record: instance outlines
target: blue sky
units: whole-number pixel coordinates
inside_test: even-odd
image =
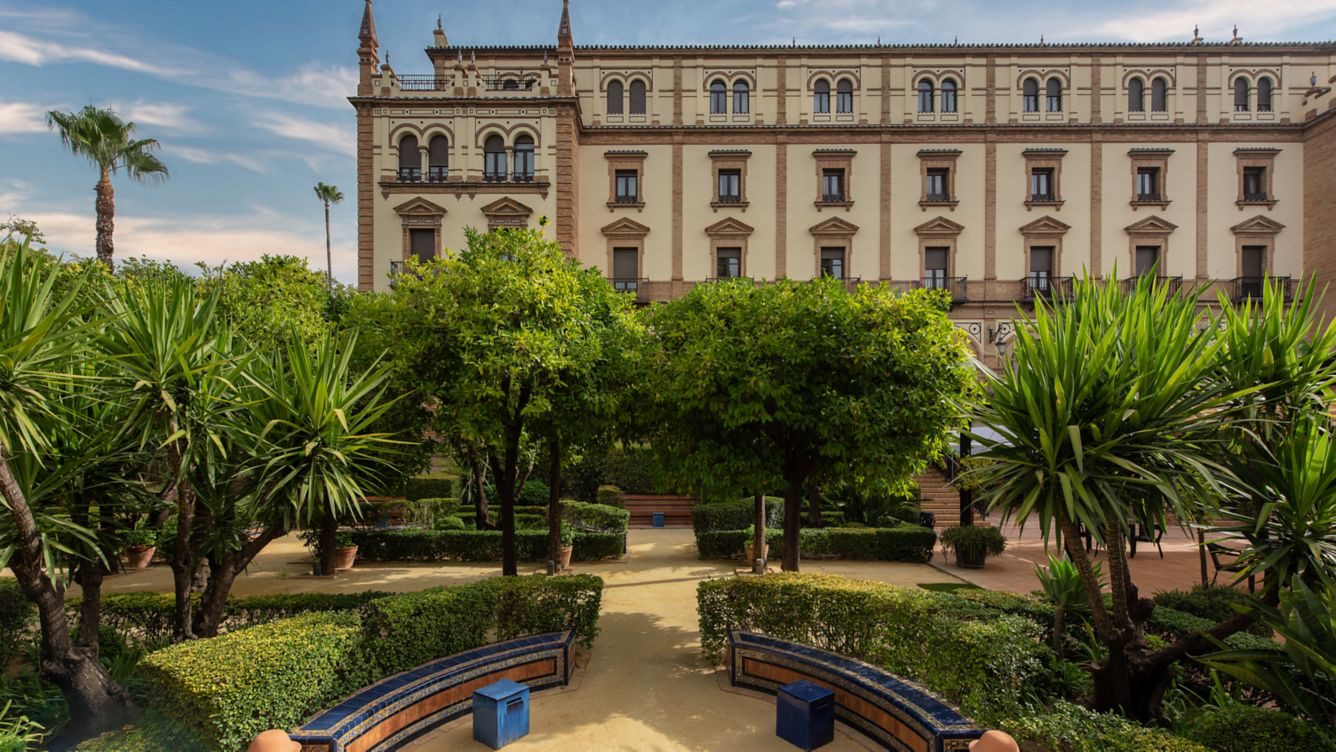
[[[108,104],[139,125],[141,136],[160,139],[172,177],[158,186],[118,181],[117,254],[168,258],[182,265],[254,258],[265,252],[302,254],[323,268],[323,214],[310,189],[318,180],[337,184],[348,197],[332,214],[336,277],[351,282],[355,276],[355,190],[353,114],[345,99],[356,85],[356,33],[363,0],[79,0],[0,0],[0,220],[12,215],[38,220],[54,249],[81,255],[91,253],[93,168],[64,152],[43,121],[46,110]],[[613,43],[820,42],[963,42],[1110,41],[1186,41],[1197,23],[1208,40],[1228,39],[1236,22],[1243,37],[1257,41],[1336,40],[1336,0],[1301,0],[1275,4],[1246,0],[1135,0],[1111,4],[1065,0],[660,0],[572,0],[576,44]],[[560,0],[378,0],[375,15],[382,45],[400,73],[428,71],[423,50],[440,13],[453,45],[553,42]]]

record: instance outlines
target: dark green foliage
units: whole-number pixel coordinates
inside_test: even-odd
[[[601,485],[596,489],[595,499],[596,503],[619,507],[624,505],[624,498],[625,492],[620,488],[614,485]]]
[[[959,599],[952,595],[822,575],[784,574],[759,577],[710,579],[698,585],[698,607],[703,652],[711,659],[720,659],[729,630],[754,631],[864,660],[930,688],[960,706],[965,713],[983,721],[1020,708],[1023,698],[1041,693],[1052,652],[1040,642],[1041,628],[1027,620]]]
[[[893,528],[831,528],[805,529],[800,532],[804,558],[811,559],[829,558],[836,559],[916,562],[931,561],[936,536],[929,528],[905,525]],[[695,537],[699,556],[703,559],[735,559],[744,557],[744,547],[752,535],[746,530],[715,530],[698,532]],[[772,548],[782,544],[782,530],[767,529],[767,542]]]
[[[563,521],[579,530],[589,531],[625,533],[629,525],[630,512],[619,507],[602,504],[595,504],[568,500],[563,502]]]
[[[459,477],[452,474],[433,474],[409,478],[405,483],[404,496],[410,501],[414,500],[434,498],[443,498],[454,499],[459,497]]]
[[[188,728],[154,710],[146,711],[134,726],[105,734],[83,742],[76,748],[77,752],[206,752],[208,748],[200,738]]]
[[[964,526],[943,530],[940,535],[941,541],[954,550],[958,563],[965,565],[982,565],[988,555],[997,556],[1005,550],[1006,542],[1005,538],[997,528],[988,526]]]
[[[341,671],[353,663],[359,637],[358,620],[355,612],[311,613],[280,622],[265,624],[212,639],[179,644],[148,655],[140,665],[154,707],[197,731],[211,748],[226,752],[243,749],[256,734],[267,729],[293,727],[349,690]]]
[[[1162,606],[1156,606],[1146,624],[1148,634],[1156,635],[1170,642],[1179,640],[1195,632],[1208,630],[1215,626],[1217,622]],[[1239,650],[1275,649],[1276,643],[1266,637],[1259,637],[1242,631],[1224,639],[1227,646]]]
[[[435,520],[433,529],[438,530],[464,530],[466,527],[464,520],[457,516],[447,516]]]
[[[1146,727],[1117,715],[1098,713],[1081,706],[1066,702],[1057,702],[1051,710],[1022,715],[1002,722],[999,727],[1015,736],[1022,749],[1044,748],[1056,752],[1211,752],[1208,748],[1163,730]]]
[[[1256,601],[1253,597],[1239,589],[1223,586],[1215,586],[1207,587],[1197,586],[1188,591],[1178,590],[1158,592],[1153,599],[1157,605],[1199,617],[1215,623],[1223,622],[1239,613],[1235,607],[1249,607]],[[1252,634],[1263,637],[1269,637],[1272,629],[1262,621],[1258,621],[1249,630]]]
[[[16,581],[12,579],[2,579],[0,583],[0,670],[21,653],[23,646],[35,619],[35,607],[22,594]]]
[[[665,480],[657,458],[652,449],[645,447],[634,446],[611,449],[603,460],[603,483],[619,487],[625,494],[671,494],[678,490]]]
[[[432,561],[449,560],[479,562],[501,560],[501,532],[496,530],[432,530],[410,529],[386,530],[362,529],[353,531],[352,536],[359,548],[359,558],[366,561]],[[574,560],[590,560],[598,558],[614,558],[622,554],[624,533],[576,532]],[[517,558],[522,561],[544,561],[548,558],[546,529],[516,529]]]
[[[486,593],[476,586],[438,589],[387,596],[367,603],[362,610],[361,655],[362,669],[370,673],[356,684],[368,683],[376,678],[408,670],[434,659],[485,644],[488,629],[493,626],[493,611]]]
[[[732,501],[704,503],[695,505],[692,509],[692,527],[698,534],[703,531],[741,531],[753,525],[754,503],[752,498]],[[765,497],[767,528],[782,526],[783,516],[783,500],[775,497]]]
[[[1184,736],[1218,752],[1334,752],[1336,746],[1331,737],[1322,735],[1315,726],[1292,715],[1278,711],[1238,703],[1220,707],[1205,708],[1189,718]]]

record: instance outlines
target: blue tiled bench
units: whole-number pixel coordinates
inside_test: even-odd
[[[924,689],[874,666],[826,651],[747,632],[731,632],[728,665],[732,684],[773,694],[782,686],[803,679],[831,689],[835,694],[837,719],[857,729],[887,749],[899,752],[954,752],[968,749],[969,742],[981,736],[983,731],[948,703]]]
[[[574,632],[570,631],[521,638],[489,645],[442,658],[371,684],[332,708],[322,712],[290,735],[293,740],[301,743],[303,752],[389,752],[418,735],[470,712],[474,690],[503,679],[519,682],[536,691],[568,684],[573,663]]]

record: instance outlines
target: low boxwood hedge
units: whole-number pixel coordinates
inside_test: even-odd
[[[446,498],[453,499],[459,497],[459,477],[452,474],[441,473],[413,477],[406,480],[404,494],[405,498],[411,501],[415,500],[437,498]]]
[[[1189,590],[1179,590],[1163,591],[1155,594],[1153,600],[1158,606],[1189,614],[1218,623],[1228,620],[1239,613],[1236,607],[1245,607],[1253,605],[1256,599],[1241,590],[1224,586],[1215,586],[1207,587],[1197,586]],[[1272,629],[1259,619],[1248,631],[1258,637],[1269,637]]]
[[[502,532],[497,530],[431,530],[406,528],[394,530],[362,529],[351,531],[351,537],[358,547],[358,559],[375,562],[404,561],[435,561],[448,560],[473,562],[500,561],[502,548]],[[619,557],[624,549],[624,533],[609,533],[576,531],[573,557],[577,562]],[[547,529],[516,529],[516,545],[518,558],[522,561],[545,561],[548,557]]]
[[[238,631],[218,638],[178,644],[149,654],[139,666],[153,706],[195,729],[212,748],[225,752],[244,749],[256,734],[270,728],[291,728],[351,689],[342,670],[353,663],[360,636],[357,616],[353,611],[309,614]]]
[[[1165,730],[1143,726],[1118,715],[1099,713],[1069,702],[1058,702],[1050,709],[1043,712],[1023,715],[1000,723],[1000,727],[1015,737],[1022,749],[1046,749],[1055,752],[1212,752],[1208,748],[1188,739],[1176,736]]]
[[[565,499],[562,503],[563,521],[579,530],[605,532],[625,533],[629,526],[630,512],[620,507],[604,504],[589,503]]]
[[[697,532],[727,530],[744,530],[754,524],[754,501],[750,498],[732,501],[703,503],[695,505],[692,509],[692,520],[693,530]],[[765,497],[766,525],[769,529],[782,526],[783,518],[783,500],[775,497]]]
[[[1225,706],[1204,708],[1190,716],[1186,723],[1185,736],[1217,752],[1333,752],[1336,748],[1336,740],[1320,732],[1316,726],[1284,712],[1239,703]]]
[[[836,558],[854,560],[896,561],[923,563],[931,560],[936,537],[932,530],[914,525],[904,525],[893,528],[832,528],[804,529],[800,531],[802,556],[809,559]],[[696,538],[698,553],[701,559],[742,558],[749,533],[745,530],[697,531]],[[773,550],[783,542],[783,532],[777,529],[767,529],[767,541]]]
[[[761,633],[864,660],[932,689],[978,719],[1021,709],[1024,697],[1042,693],[1046,667],[1053,655],[1041,641],[1041,627],[1026,619],[990,609],[948,594],[829,576],[785,573],[767,576],[708,580],[698,585],[698,611],[703,652],[712,660],[721,659],[729,631],[742,630]]]

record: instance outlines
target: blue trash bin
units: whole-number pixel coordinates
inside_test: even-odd
[[[652,527],[657,528],[661,528],[665,527],[665,512],[652,512]]]
[[[779,737],[803,750],[812,750],[832,742],[834,737],[835,703],[834,693],[828,689],[803,680],[780,687],[777,698],[777,711],[776,732]]]
[[[473,739],[496,750],[527,735],[529,731],[529,712],[530,690],[526,685],[505,679],[476,690],[473,696]]]

